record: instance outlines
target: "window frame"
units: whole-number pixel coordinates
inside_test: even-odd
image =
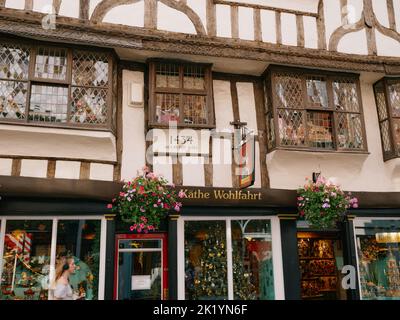
[[[274,134],[274,139],[271,147],[267,147],[267,153],[277,150],[289,150],[324,153],[346,153],[369,154],[368,147],[362,99],[359,78],[360,74],[300,68],[298,67],[289,67],[277,65],[270,65],[264,73],[262,78],[265,82],[265,87],[269,91],[265,93],[269,105],[265,107],[265,120],[272,116],[274,126],[273,130]],[[292,111],[299,110],[303,111],[304,127],[305,133],[303,146],[289,146],[281,144],[281,139],[279,130],[278,115],[278,110],[283,110]],[[296,74],[300,79],[303,92],[302,98],[303,104],[297,108],[279,108],[279,103],[277,100],[277,94],[273,91],[277,83],[275,74],[280,72]],[[333,148],[328,149],[308,146],[308,140],[309,134],[307,122],[307,114],[311,112],[326,112],[331,114],[332,128],[332,140]],[[361,123],[361,131],[363,142],[363,149],[338,148],[339,143],[337,130],[338,114],[355,114],[359,115]],[[336,110],[334,106],[334,92],[332,86],[334,82],[342,79],[344,80],[349,79],[354,80],[357,92],[359,109],[357,112]],[[307,77],[314,77],[323,78],[326,82],[328,104],[328,108],[309,106],[307,91]]]
[[[392,105],[390,101],[389,85],[393,82],[396,82],[400,84],[400,77],[399,76],[395,77],[385,77],[373,84],[375,102],[378,120],[379,126],[379,130],[381,141],[382,151],[383,157],[385,162],[396,158],[400,158],[400,151],[396,151],[395,134],[394,123],[394,119],[398,119],[400,122],[400,116],[398,117],[393,116]],[[383,91],[385,99],[387,118],[380,121],[379,112],[379,108],[377,94],[377,89],[376,89],[378,85],[383,85]],[[389,152],[385,152],[383,138],[382,134],[381,125],[384,121],[388,121],[389,131],[389,140],[391,151]]]
[[[116,66],[116,60],[115,51],[108,49],[103,49],[86,46],[46,42],[40,41],[13,39],[6,37],[0,37],[0,45],[20,46],[29,49],[29,57],[28,74],[26,79],[11,79],[0,78],[0,81],[9,81],[26,83],[27,89],[24,115],[24,119],[0,119],[0,124],[24,125],[26,126],[56,128],[74,129],[115,132],[113,114],[113,103],[115,75],[114,69]],[[32,85],[43,85],[63,87],[68,89],[67,106],[67,122],[55,122],[29,121],[29,117]],[[107,89],[107,118],[104,124],[79,123],[71,121],[72,95],[72,89],[76,87],[88,89],[92,88]],[[92,86],[74,85],[72,80],[73,78],[73,58],[74,52],[79,52],[84,51],[94,54],[103,54],[107,60],[108,66],[108,82],[107,86]],[[35,70],[39,48],[66,50],[67,54],[66,59],[66,75],[65,80],[52,79],[36,77]]]
[[[180,121],[177,125],[178,128],[210,129],[215,128],[215,114],[212,79],[212,64],[206,63],[196,63],[182,60],[160,59],[147,59],[149,78],[149,97],[148,124],[149,128],[169,128],[169,125],[164,123],[158,123],[155,119],[156,95],[160,93],[173,94],[178,94],[180,97],[180,103],[179,107]],[[207,124],[186,124],[182,122],[184,113],[183,106],[183,95],[196,95],[205,96],[206,102]],[[179,88],[160,88],[156,87],[156,68],[158,63],[172,64],[178,66],[179,74]],[[184,68],[188,66],[204,67],[204,76],[205,88],[204,90],[200,90],[184,88]]]

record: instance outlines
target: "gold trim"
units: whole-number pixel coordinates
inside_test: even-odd
[[[115,219],[116,215],[117,214],[105,214],[104,217],[105,217],[107,221],[111,221]]]
[[[169,215],[170,220],[178,220],[180,217],[180,215]]]
[[[349,215],[347,216],[348,220],[353,220],[357,217],[354,215]]]
[[[277,215],[280,220],[297,220],[298,216],[297,214],[279,214]]]

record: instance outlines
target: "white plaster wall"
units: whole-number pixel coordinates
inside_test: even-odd
[[[206,9],[206,0],[187,0],[187,4],[199,17],[205,29],[207,29],[206,24],[207,26]]]
[[[114,8],[107,13],[102,21],[105,22],[125,25],[129,26],[144,27],[144,3],[145,2],[141,1],[133,4],[125,5],[121,5]]]
[[[183,156],[181,159],[182,166],[183,184],[185,186],[204,186],[205,184],[204,161],[204,157],[189,157]]]
[[[34,0],[33,3],[33,11],[35,11],[43,13],[51,13],[52,11],[52,5],[53,1],[51,0]]]
[[[361,30],[359,31],[347,34],[339,41],[337,50],[338,52],[354,54],[368,55],[368,48],[367,43],[366,32],[365,30]],[[358,45],[353,45],[356,44]]]
[[[160,2],[158,2],[158,7],[157,28],[161,30],[184,33],[195,34],[197,33],[193,24],[189,18],[183,13],[167,6]]]
[[[315,18],[311,17],[304,16],[303,18],[304,28],[304,44],[306,48],[310,48],[317,49],[318,47],[318,39],[317,26],[317,22]]]
[[[363,8],[363,0],[348,0],[348,6],[350,10],[350,15],[349,17],[351,22],[355,23],[356,22],[360,20]]]
[[[392,38],[386,36],[379,32],[379,31],[375,30],[376,37],[377,51],[378,55],[383,56],[393,56],[400,57],[400,43]]]
[[[281,8],[285,8],[309,12],[317,12],[318,6],[318,1],[320,0],[284,0],[286,1],[278,0],[236,0],[233,2],[237,2],[251,4],[255,4],[276,7]]]
[[[250,130],[254,130],[256,135],[258,134],[255,102],[254,95],[254,90],[253,83],[247,82],[238,82],[237,85],[238,99],[240,119],[243,122],[247,122],[247,126]]]
[[[73,161],[56,161],[55,178],[64,179],[79,179],[80,175],[80,172],[81,162]]]
[[[373,10],[378,20],[383,26],[388,27],[389,27],[389,22],[387,6],[387,1],[385,0],[372,0]]]
[[[296,16],[292,14],[282,13],[281,16],[281,20],[282,40],[282,44],[296,46],[297,44],[297,31]]]
[[[25,0],[6,0],[5,5],[6,8],[19,9],[24,9],[25,5]]]
[[[231,13],[230,6],[224,5],[216,5],[216,32],[218,37],[231,37]]]
[[[232,128],[230,122],[234,120],[233,117],[232,100],[231,95],[230,82],[228,81],[214,80],[213,83],[214,100],[216,123],[216,127],[217,131],[226,130],[231,130]]]
[[[102,0],[90,0],[89,7],[89,16],[90,18],[93,13],[95,9],[100,2],[102,2]]]
[[[48,161],[46,160],[22,160],[21,163],[21,171],[20,176],[25,177],[47,178],[47,169]]]
[[[400,32],[400,0],[393,0],[394,10],[395,14],[396,26],[397,31]]]
[[[0,125],[0,148],[3,154],[12,155],[35,156],[69,158],[81,158],[97,160],[105,160],[116,161],[115,142],[115,138],[113,134],[105,132],[94,132],[86,130],[74,130],[16,126]]]
[[[238,24],[239,30],[239,38],[246,40],[254,40],[254,26],[253,13],[253,9],[244,7],[239,7],[238,14],[239,26]]]
[[[173,182],[173,174],[172,163],[173,165],[172,158],[169,156],[158,156],[153,158],[153,170],[156,175],[161,175],[167,180],[171,183]]]
[[[230,139],[226,139],[212,138],[212,147],[213,155],[212,159],[213,163],[213,187],[232,187],[232,171],[231,167],[232,161],[232,144]]]
[[[341,15],[340,0],[327,0],[329,1],[324,1],[324,15],[325,19],[326,39],[327,47],[329,47],[329,41],[331,36],[336,29],[341,26],[342,22],[341,19]]]
[[[133,108],[128,105],[128,87],[130,83],[135,83],[140,84],[143,89],[144,81],[144,74],[141,72],[137,72],[125,70],[123,72],[123,151],[122,156],[121,179],[131,179],[137,175],[137,171],[142,169],[146,162],[146,146],[144,128],[145,121],[144,114],[144,108]]]
[[[373,92],[372,83],[361,80],[361,86],[362,96],[369,154],[365,155],[334,153],[319,153],[287,151],[279,151],[273,152],[267,155],[267,162],[272,188],[295,189],[304,184],[306,176],[311,178],[312,172],[322,171],[322,174],[326,177],[335,177],[337,181],[346,190],[379,192],[400,191],[400,159],[394,159],[387,162],[383,161],[379,128],[376,107]]]
[[[0,175],[7,175],[5,176],[11,175],[12,169],[12,159],[0,159]]]
[[[79,0],[63,0],[60,7],[59,15],[62,16],[66,16],[70,17],[79,18]]]
[[[109,181],[113,181],[113,177],[114,167],[113,165],[94,163],[91,163],[90,168],[90,179],[93,180]]]
[[[260,13],[261,23],[262,37],[262,41],[266,42],[275,43],[276,43],[276,23],[275,12],[273,11],[265,10],[261,10]]]

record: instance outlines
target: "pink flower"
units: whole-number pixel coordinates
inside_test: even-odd
[[[170,206],[166,203],[164,203],[164,209],[170,209]]]
[[[113,205],[112,204],[108,204],[107,207],[108,209],[112,209],[113,207]]]
[[[179,191],[178,197],[182,199],[182,198],[186,198],[186,193],[185,192],[181,190],[182,191]]]
[[[124,197],[125,195],[125,193],[124,192],[120,192],[119,195],[120,197]]]
[[[148,229],[151,230],[155,229],[151,224],[149,227],[148,225]]]
[[[140,219],[142,220],[140,221],[143,221],[145,223],[148,221],[146,217],[142,216]]]
[[[140,233],[142,230],[141,228],[138,228],[137,231],[138,232]]]
[[[112,199],[112,202],[115,202],[116,200],[116,198]]]
[[[180,210],[180,206],[176,205],[174,207],[175,211],[179,212]]]
[[[145,225],[142,223],[138,226],[142,229],[143,229]]]
[[[304,198],[302,197],[298,197],[297,200],[300,201],[304,200]]]
[[[144,233],[148,234],[146,233],[148,233],[148,229],[144,229]]]
[[[145,211],[142,206],[140,209],[141,210],[139,211],[144,213]]]
[[[356,203],[354,203],[353,206],[353,208],[358,208],[358,204]]]
[[[134,226],[131,226],[130,229],[130,231],[134,231],[135,230]]]

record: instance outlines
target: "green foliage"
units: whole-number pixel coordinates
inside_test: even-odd
[[[315,183],[309,180],[304,186],[304,187],[297,190],[298,195],[297,204],[300,217],[308,221],[313,227],[322,228],[327,228],[334,227],[337,222],[344,218],[348,208],[358,208],[358,199],[351,196],[351,193],[345,193],[338,186],[331,183],[324,178],[319,178]]]

